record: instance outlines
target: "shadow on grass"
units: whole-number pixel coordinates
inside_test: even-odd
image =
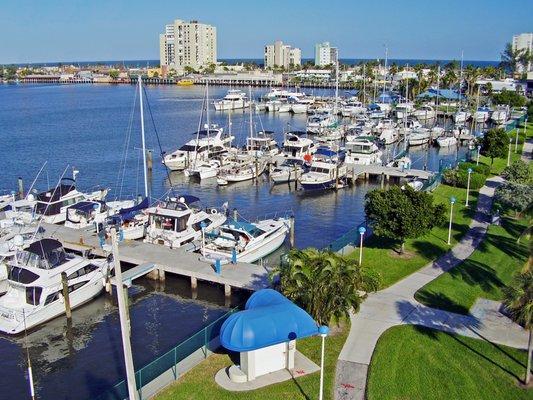
[[[508,256],[512,258],[521,260],[526,258],[528,253],[527,248],[523,243],[517,243],[514,238],[504,237],[500,235],[490,233],[486,235],[485,239],[478,247],[479,251],[483,253],[488,251],[490,245],[496,248]]]
[[[445,251],[444,246],[439,246],[433,243],[422,240],[416,240],[412,242],[412,246],[415,251],[424,258],[429,260],[434,259],[441,256]]]
[[[462,305],[457,303],[446,295],[442,293],[437,293],[427,289],[421,289],[415,293],[415,299],[421,303],[427,306],[449,311],[460,314],[468,314],[469,310],[468,308]]]

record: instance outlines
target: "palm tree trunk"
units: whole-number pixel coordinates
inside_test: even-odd
[[[530,381],[531,375],[531,362],[533,350],[533,329],[529,329],[528,353],[527,360],[527,364],[526,362],[527,367],[525,377],[525,385],[528,385]]]

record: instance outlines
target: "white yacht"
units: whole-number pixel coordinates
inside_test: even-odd
[[[313,140],[305,136],[307,132],[299,131],[286,132],[282,148],[282,156],[286,158],[292,158],[299,159],[303,160],[306,155],[311,155],[315,152],[318,147]]]
[[[65,252],[60,242],[53,239],[42,239],[33,243],[24,250],[18,251],[8,265],[8,290],[0,299],[0,331],[9,334],[18,334],[63,314],[65,310],[62,288],[61,273],[67,273],[70,305],[73,309],[89,301],[100,294],[104,287],[104,281],[114,266],[107,259],[89,259]]]
[[[337,121],[335,116],[330,113],[317,113],[308,117],[307,122],[307,131],[311,133],[320,133],[323,129],[335,126]]]
[[[241,109],[249,107],[250,100],[247,97],[246,93],[240,90],[230,89],[227,93],[224,98],[214,101],[214,107],[216,111]]]
[[[192,178],[196,178],[200,180],[203,180],[216,177],[221,166],[221,160],[212,159],[199,162],[197,162],[192,166],[186,169],[184,172],[185,175]]]
[[[350,98],[343,104],[342,105],[339,112],[344,117],[354,117],[360,114],[364,114],[366,112],[366,108],[360,101],[355,98]]]
[[[132,207],[134,206],[134,200],[106,202],[101,200],[86,200],[67,207],[66,214],[65,226],[70,228],[81,229],[95,224],[99,225],[104,223],[107,218],[118,213],[120,209]]]
[[[344,153],[337,152],[327,147],[320,147],[314,155],[309,171],[305,173],[300,177],[299,182],[303,189],[308,191],[315,190],[320,190],[336,188],[337,184],[343,181],[347,173],[347,168],[344,162]]]
[[[432,106],[428,105],[422,105],[420,108],[413,111],[412,115],[417,118],[420,122],[424,123],[434,119],[436,118],[436,112]]]
[[[453,115],[453,119],[456,125],[457,124],[463,124],[472,116],[471,113],[465,110],[457,110]]]
[[[270,178],[274,184],[287,183],[297,181],[308,168],[305,165],[305,161],[302,159],[293,158],[289,158],[285,160],[281,164],[270,171]]]
[[[445,136],[442,136],[436,139],[436,141],[439,147],[449,147],[457,145],[458,141],[456,137],[453,135],[449,135]]]
[[[248,154],[259,157],[266,156],[274,156],[280,153],[277,143],[273,138],[274,132],[272,131],[259,131],[254,135],[246,138],[246,150]]]
[[[424,128],[418,128],[420,129],[413,130],[409,136],[408,137],[408,142],[409,146],[416,146],[421,145],[428,144],[431,138],[431,134],[429,130]]]
[[[222,226],[213,233],[205,235],[205,242],[202,246],[200,251],[202,256],[202,260],[207,261],[212,263],[216,260],[220,260],[222,264],[231,262],[234,257],[237,262],[244,262],[251,263],[265,257],[280,247],[284,242],[289,230],[289,223],[288,219],[282,218],[276,219],[266,219],[253,223],[232,220]]]
[[[41,238],[39,236],[44,232],[43,228],[33,225],[25,225],[14,224],[10,226],[5,226],[0,229],[0,260],[13,256],[17,250],[21,250],[27,247],[36,240]],[[0,273],[0,280],[4,279],[8,277],[3,274],[8,272],[3,269]]]
[[[171,170],[176,171],[183,170],[197,162],[202,162],[226,153],[229,149],[234,138],[232,135],[225,135],[223,129],[214,124],[209,127],[204,125],[204,129],[194,133],[197,137],[189,141],[177,150],[167,155],[165,155],[162,162]]]
[[[414,104],[415,103],[409,102],[402,102],[404,103],[400,103],[396,104],[394,112],[395,112],[396,117],[398,120],[402,120],[412,115],[415,109]]]
[[[479,106],[474,114],[474,118],[475,122],[479,123],[483,123],[487,121],[490,117],[491,113],[491,109],[487,106]]]
[[[150,208],[146,210],[149,217],[149,224],[146,231],[144,242],[164,245],[174,249],[201,238],[203,225],[205,231],[210,231],[226,222],[226,215],[213,208],[202,209],[199,205],[199,198],[189,195],[185,195],[178,198],[170,198],[158,205]]]
[[[135,240],[144,238],[149,219],[148,218],[148,214],[144,212],[150,206],[149,199],[146,197],[133,206],[128,208],[123,208],[118,211],[118,213],[108,218],[106,222],[106,226],[116,226],[122,233],[123,238],[126,240]]]
[[[248,154],[237,154],[230,163],[227,164],[220,168],[217,178],[217,185],[224,186],[230,183],[240,182],[255,179],[265,172],[267,164],[266,159],[256,156],[252,156]]]
[[[36,195],[36,202],[35,211],[45,223],[57,224],[65,222],[66,218],[66,211],[68,207],[83,201],[103,200],[107,194],[107,189],[103,189],[88,193],[84,193],[80,192],[76,189],[75,180],[68,178],[63,178],[58,186]]]
[[[352,141],[346,142],[345,146],[346,152],[345,162],[349,168],[350,165],[366,165],[377,164],[381,165],[382,161],[381,159],[382,153],[374,142],[368,138],[360,137]]]
[[[495,110],[493,112],[491,116],[492,121],[497,124],[503,124],[508,120],[510,113],[509,107],[507,106],[497,106]]]

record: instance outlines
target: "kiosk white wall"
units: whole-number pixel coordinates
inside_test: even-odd
[[[251,381],[260,376],[283,369],[290,370],[294,368],[294,361],[296,349],[296,340],[291,341],[262,348],[256,350],[240,353],[240,369],[246,376],[247,381]]]

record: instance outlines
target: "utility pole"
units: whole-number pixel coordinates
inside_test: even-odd
[[[123,284],[119,254],[117,233],[115,228],[111,228],[112,247],[113,259],[115,271],[115,280],[117,291],[117,297],[119,309],[119,313],[122,341],[127,379],[127,383],[129,400],[134,400],[138,399],[135,378],[135,373],[133,361],[130,337],[131,335],[130,325],[128,321],[128,316],[126,308],[125,295]]]

